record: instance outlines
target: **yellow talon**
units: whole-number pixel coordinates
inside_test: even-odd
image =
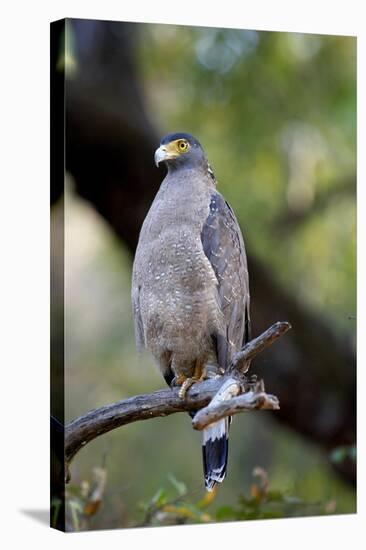
[[[195,382],[199,382],[209,378],[213,377],[213,375],[217,376],[216,368],[214,373],[211,372],[204,366],[198,361],[197,361],[194,369],[193,376],[184,379],[184,375],[179,375],[177,378],[177,384],[181,386],[179,393],[179,398],[184,399],[188,390]]]
[[[186,378],[181,387],[178,394],[181,399],[184,399],[189,388],[197,381],[196,379],[192,377],[193,378]]]

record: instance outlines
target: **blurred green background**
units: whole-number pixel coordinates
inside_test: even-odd
[[[355,342],[356,288],[356,38],[349,37],[143,24],[134,26],[134,67],[143,91],[145,110],[158,135],[180,130],[190,132],[200,140],[216,173],[220,190],[236,212],[249,248],[267,265],[273,277],[312,312],[326,321],[339,337]],[[73,174],[66,174],[65,219],[65,414],[67,422],[88,410],[135,394],[148,393],[165,385],[148,352],[139,357],[135,351],[130,299],[132,256],[93,207],[76,193]],[[128,425],[92,441],[76,457],[72,465],[72,485],[77,486],[92,477],[92,468],[106,462],[107,480],[102,506],[90,521],[88,528],[133,526],[141,522],[145,511],[140,507],[163,487],[174,498],[174,488],[169,473],[185,485],[189,501],[197,501],[204,496],[199,434],[193,431],[187,414],[175,414],[169,417]],[[228,476],[207,512],[236,504],[240,495],[250,495],[253,468],[259,466],[267,471],[270,488],[305,501],[298,511],[284,511],[282,515],[306,515],[316,513],[347,513],[356,511],[356,490],[337,476],[325,451],[289,428],[275,422],[269,412],[237,415],[231,428]],[[66,34],[66,75],[71,83],[83,73],[87,46],[98,38],[95,21],[84,34],[71,19]],[[53,206],[54,223],[62,214],[62,204]]]

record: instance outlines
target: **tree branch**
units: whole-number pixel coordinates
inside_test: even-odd
[[[291,327],[290,323],[286,322],[277,322],[260,335],[246,344],[242,350],[234,354],[231,366],[230,365],[229,371],[238,370],[245,372],[248,370],[250,362],[257,355],[271,345],[280,337],[288,331]]]
[[[193,425],[194,429],[203,429],[207,424],[225,416],[256,409],[279,409],[278,399],[274,396],[268,395],[264,392],[263,382],[259,382],[243,375],[248,369],[248,362],[291,328],[288,322],[278,322],[248,344],[234,356],[232,364],[227,374],[217,378],[195,383],[189,390],[184,400],[179,397],[179,388],[159,390],[150,394],[141,395],[122,400],[91,411],[77,418],[67,425],[65,429],[65,458],[67,469],[76,453],[89,442],[101,435],[126,424],[130,423],[168,415],[179,412],[200,411],[194,416]],[[245,392],[241,396],[219,402],[215,401],[211,407],[207,406],[215,396],[219,395],[225,387],[226,398]]]
[[[266,393],[263,391],[251,390],[243,394],[225,401],[223,401],[215,405],[210,405],[198,411],[192,421],[193,428],[197,430],[202,430],[210,424],[228,416],[232,416],[241,412],[264,409],[271,410],[279,410],[279,401],[277,397]]]

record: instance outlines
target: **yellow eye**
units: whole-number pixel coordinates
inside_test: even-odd
[[[178,150],[181,152],[183,152],[187,150],[188,148],[188,142],[184,140],[179,140],[177,144]]]

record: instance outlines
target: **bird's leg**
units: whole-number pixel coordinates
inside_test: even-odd
[[[187,379],[187,378],[184,374],[175,375],[171,382],[171,387],[173,388],[177,386],[182,386],[185,382]]]
[[[196,360],[194,371],[192,377],[188,377],[186,378],[181,386],[179,393],[179,398],[184,399],[188,390],[195,382],[200,381],[202,380],[202,376],[203,368],[202,362],[198,360]]]
[[[197,360],[195,366],[194,372],[192,377],[186,378],[183,383],[179,392],[179,397],[184,399],[188,390],[194,383],[202,381],[208,379],[217,378],[221,376],[224,372],[218,365],[216,361],[216,357],[209,356],[204,363],[201,361]]]
[[[218,365],[216,353],[212,349],[206,358],[204,363],[202,369],[200,380],[203,380],[217,378],[223,375],[225,371]]]
[[[200,376],[200,381],[208,379],[213,379],[218,378],[224,374],[224,370],[222,369],[216,364],[209,363],[204,365],[202,371],[201,378]]]

